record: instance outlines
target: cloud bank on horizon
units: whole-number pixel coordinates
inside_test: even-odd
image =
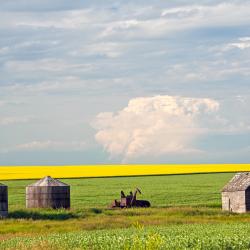
[[[210,1],[123,1],[70,1],[62,0],[48,1],[0,0],[0,164],[71,164],[129,162],[143,163],[242,162],[250,162],[250,82],[250,3],[244,0]]]

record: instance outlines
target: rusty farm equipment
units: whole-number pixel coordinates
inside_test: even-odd
[[[113,200],[113,201],[110,206],[112,208],[123,208],[140,207],[150,207],[150,202],[146,200],[137,200],[137,193],[141,194],[141,192],[137,187],[134,193],[130,192],[130,194],[129,195],[125,195],[123,191],[121,191],[121,197],[120,201],[118,200]]]

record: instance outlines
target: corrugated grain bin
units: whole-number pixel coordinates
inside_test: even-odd
[[[70,186],[58,180],[54,179],[49,176],[47,176],[42,179],[26,187],[26,207],[29,208],[55,208],[53,209],[62,208],[70,208]]]
[[[8,213],[8,188],[7,186],[0,183],[0,217],[7,217]]]

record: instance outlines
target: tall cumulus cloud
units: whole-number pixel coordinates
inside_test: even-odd
[[[125,161],[131,159],[146,156],[159,156],[174,153],[190,153],[200,151],[192,146],[193,142],[199,135],[207,132],[209,128],[207,127],[212,118],[214,119],[219,108],[219,103],[215,100],[207,98],[191,98],[176,96],[165,96],[144,97],[136,98],[129,100],[128,106],[116,113],[110,112],[99,113],[95,119],[94,126],[97,130],[95,137],[98,143],[100,143],[111,156],[121,156]]]

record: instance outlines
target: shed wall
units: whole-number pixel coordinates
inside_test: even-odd
[[[242,213],[246,212],[246,206],[245,191],[237,191],[233,192],[222,192],[222,209],[226,211],[230,211],[238,213]]]

